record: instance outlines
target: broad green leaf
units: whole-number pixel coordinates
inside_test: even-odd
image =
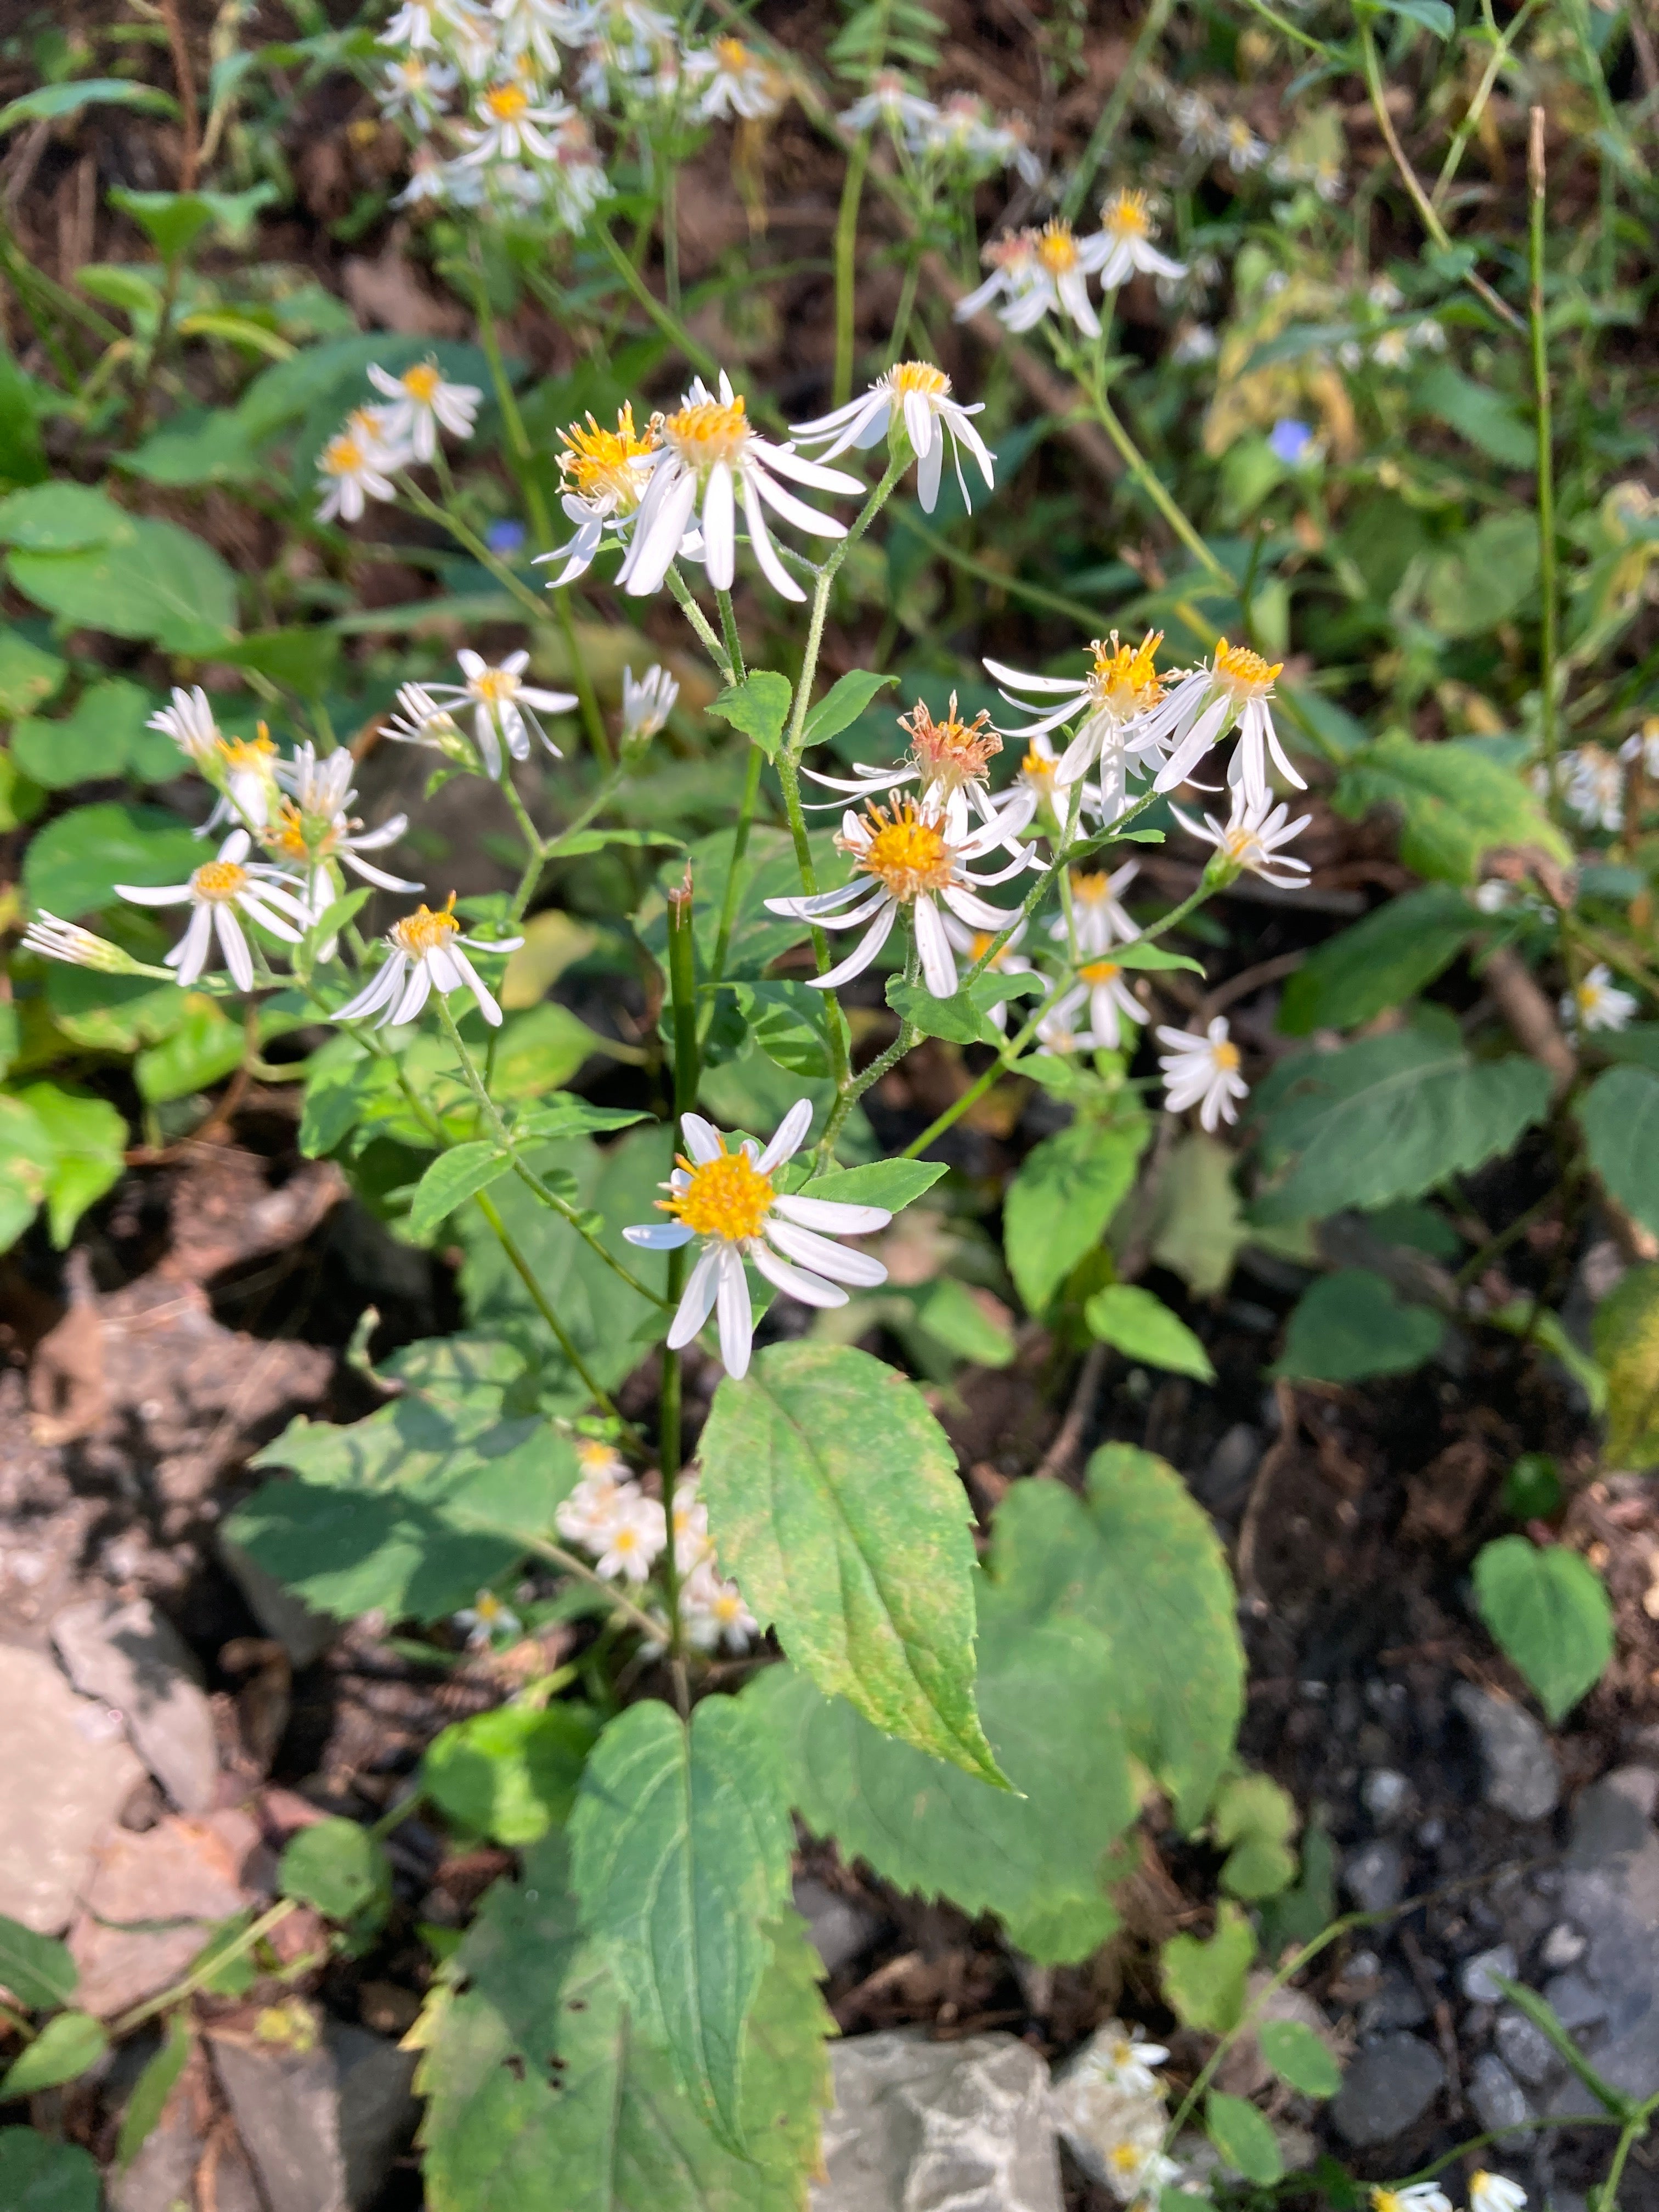
[[[1533,469],[1536,464],[1535,434],[1511,403],[1490,388],[1474,382],[1449,363],[1442,361],[1418,380],[1413,394],[1417,405],[1450,428],[1480,451],[1510,469]]]
[[[255,442],[238,413],[221,409],[183,411],[156,429],[134,452],[112,457],[115,467],[160,485],[190,487],[210,483],[245,484],[267,473]]]
[[[740,2160],[719,2145],[677,2081],[666,2056],[647,2038],[595,1944],[584,1941],[568,1883],[567,1841],[553,1836],[527,1852],[522,1882],[500,1881],[487,1895],[416,2031],[424,2050],[416,2087],[428,2100],[422,2129],[424,2181],[431,2212],[807,2212],[808,2179],[817,2162],[821,2112],[831,2100],[824,2036],[834,2030],[815,1988],[818,1963],[797,1916],[788,1911],[760,1931],[771,1951],[744,2032],[742,2126],[752,2158]]]
[[[889,1006],[921,1036],[938,1037],[954,1043],[1000,1043],[1000,1036],[984,1009],[967,993],[960,990],[947,999],[936,998],[923,984],[906,982],[901,975],[889,978],[885,992]]]
[[[1016,1483],[997,1509],[990,1570],[1032,1619],[1079,1616],[1109,1637],[1117,1668],[1114,1703],[1131,1748],[1170,1796],[1182,1828],[1196,1827],[1230,1756],[1243,1703],[1243,1668],[1231,1582],[1212,1523],[1172,1468],[1152,1455],[1120,1444],[1097,1450],[1088,1466],[1086,1501],[1058,1483]]]
[[[719,1555],[759,1619],[775,1625],[787,1652],[827,1694],[841,1694],[878,1729],[994,1782],[1001,1781],[974,1708],[970,1519],[950,1444],[915,1388],[884,1363],[852,1348],[794,1341],[763,1350],[745,1379],[721,1381],[702,1440],[702,1489]]]
[[[1271,1372],[1290,1377],[1346,1382],[1374,1376],[1408,1372],[1432,1356],[1443,1340],[1444,1324],[1430,1308],[1402,1303],[1384,1278],[1367,1269],[1351,1267],[1316,1279],[1306,1290],[1290,1316],[1283,1353]]]
[[[884,689],[898,682],[896,676],[855,669],[841,676],[825,696],[811,708],[805,720],[802,741],[803,747],[827,742],[852,724],[868,708]]]
[[[30,486],[46,478],[50,473],[41,440],[40,416],[46,400],[44,390],[20,368],[0,336],[0,486]]]
[[[1205,972],[1200,962],[1188,956],[1177,953],[1161,943],[1138,939],[1112,946],[1110,962],[1120,968],[1138,970],[1162,970],[1184,969],[1201,975]]]
[[[824,995],[802,981],[770,980],[733,987],[737,1006],[757,1047],[779,1066],[817,1083],[828,1077],[831,1066]]]
[[[1466,1173],[1509,1148],[1548,1108],[1549,1079],[1541,1066],[1516,1055],[1482,1062],[1470,1059],[1453,1018],[1425,1007],[1402,1028],[1356,1042],[1333,1054],[1310,1054],[1281,1064],[1256,1095],[1268,1172],[1289,1167],[1255,1202],[1255,1216],[1265,1224],[1301,1221],[1351,1207],[1367,1209],[1422,1194],[1453,1174]]]
[[[1209,1297],[1226,1288],[1238,1250],[1249,1239],[1242,1202],[1233,1178],[1234,1154],[1208,1133],[1194,1132],[1178,1140],[1169,1157],[1158,1189],[1151,1257],[1181,1277],[1194,1294]]]
[[[81,1214],[116,1183],[124,1170],[128,1128],[123,1115],[110,1103],[88,1093],[70,1091],[47,1080],[27,1086],[18,1094],[21,1102],[33,1115],[52,1151],[43,1191],[52,1242],[58,1249],[66,1248]]]
[[[1533,515],[1519,509],[1510,509],[1486,517],[1456,541],[1452,548],[1430,557],[1423,583],[1428,619],[1442,636],[1454,640],[1484,635],[1521,611],[1535,590],[1538,573],[1537,525]]]
[[[0,2201],[9,2212],[98,2212],[101,2196],[99,2169],[88,2154],[78,2146],[54,2141],[27,2126],[0,2130]]]
[[[24,121],[53,120],[77,112],[88,105],[122,105],[177,116],[177,103],[165,92],[135,80],[103,77],[71,80],[40,86],[0,107],[0,131],[9,131]]]
[[[179,1018],[163,1039],[137,1054],[133,1075],[140,1095],[152,1106],[188,1097],[208,1089],[240,1066],[246,1049],[246,1034],[242,1022],[233,1018],[217,1000],[194,991],[185,994]]]
[[[0,1984],[28,2010],[52,2009],[67,2005],[78,1984],[78,1970],[65,1947],[55,1939],[44,1936],[7,1916],[0,1915]]]
[[[836,1838],[845,1856],[863,1858],[898,1890],[949,1899],[970,1915],[996,1911],[1017,1948],[1044,1963],[1068,1962],[1091,1954],[1118,1922],[1105,1887],[1110,1848],[1133,1820],[1136,1803],[1116,1714],[1114,1655],[1107,1636],[1080,1619],[1034,1620],[1000,1587],[978,1577],[978,1700],[988,1737],[1014,1790],[1005,1792],[881,1733],[840,1698],[824,1698],[797,1668],[767,1668],[744,1693],[779,1744],[791,1801],[810,1831]]]
[[[490,1093],[501,1105],[524,1098],[538,1099],[569,1081],[592,1054],[610,1054],[610,1042],[586,1026],[569,1008],[548,1000],[510,1018],[503,1026],[495,1044]]]
[[[569,1819],[585,1761],[599,1731],[599,1717],[591,1706],[560,1700],[540,1711],[529,1705],[507,1705],[451,1724],[435,1737],[422,1758],[418,1781],[422,1792],[464,1834],[489,1837],[513,1849],[521,1848]]]
[[[235,579],[216,552],[206,542],[173,524],[145,517],[130,520],[128,535],[118,543],[59,552],[14,550],[6,564],[11,580],[24,595],[64,620],[121,637],[153,641],[166,651],[206,654],[229,641],[237,617]]]
[[[1650,1265],[1632,1268],[1598,1307],[1591,1323],[1594,1350],[1607,1378],[1608,1425],[1604,1455],[1611,1467],[1642,1469],[1659,1462],[1659,1266]]]
[[[125,2172],[159,2121],[169,2097],[189,2058],[192,2040],[188,2008],[180,2008],[171,2015],[162,2043],[146,2063],[131,2093],[121,2117],[117,2144],[116,2170]]]
[[[149,885],[183,883],[203,859],[203,845],[177,817],[155,807],[103,802],[72,810],[53,820],[32,838],[22,860],[22,884],[32,910],[46,909],[66,920],[76,920],[100,908],[118,904],[112,885],[122,881]]]
[[[101,2024],[89,2014],[64,2010],[47,2021],[33,2041],[27,2045],[0,2079],[0,2101],[7,2102],[76,2080],[108,2051],[108,2038]]]
[[[326,1918],[343,1926],[383,1920],[392,1899],[391,1871],[382,1844],[368,1828],[348,1819],[334,1816],[299,1830],[283,1850],[278,1869],[278,1886],[283,1894],[313,1907]]]
[[[217,226],[228,244],[245,246],[248,241],[253,221],[259,210],[277,197],[277,187],[267,179],[241,192],[142,191],[117,187],[109,193],[111,203],[135,221],[166,261],[182,256],[209,226]]]
[[[1650,1230],[1659,1226],[1659,1071],[1628,1064],[1605,1070],[1576,1108],[1591,1164],[1612,1197]]]
[[[1022,1164],[1004,1201],[1004,1237],[1009,1267],[1027,1310],[1040,1316],[1077,1263],[1098,1243],[1109,1219],[1130,1188],[1151,1127],[1145,1115],[1136,1113],[1109,1124],[1083,1115],[1057,1133],[1039,1142]]]
[[[966,1285],[948,1275],[932,1284],[916,1306],[916,1318],[922,1328],[958,1358],[997,1369],[1012,1364],[1018,1350],[1012,1333],[989,1315]]]
[[[135,519],[100,490],[67,480],[54,480],[12,493],[0,502],[0,543],[25,550],[60,552],[131,544]]]
[[[896,1158],[830,1170],[800,1185],[801,1194],[838,1202],[876,1205],[896,1213],[925,1193],[949,1170],[946,1163]]]
[[[1220,1875],[1221,1887],[1230,1894],[1254,1902],[1285,1890],[1296,1877],[1297,1861],[1286,1845],[1299,1823],[1294,1800],[1267,1775],[1254,1773],[1233,1777],[1221,1785],[1212,1809],[1211,1827],[1216,1844],[1230,1853]]]
[[[490,1140],[474,1140],[440,1154],[425,1170],[411,1200],[407,1221],[410,1236],[421,1242],[430,1237],[451,1213],[511,1170],[510,1158]]]
[[[633,1126],[648,1118],[642,1111],[596,1107],[587,1100],[562,1092],[552,1098],[521,1108],[515,1115],[513,1126],[515,1136],[525,1141],[557,1139],[594,1133],[611,1133]]]
[[[761,670],[750,674],[739,684],[722,690],[710,704],[708,711],[721,718],[758,746],[769,759],[775,757],[791,707],[793,689],[787,678],[773,671]]]
[[[251,633],[224,650],[223,657],[230,665],[248,669],[308,699],[315,699],[327,690],[337,673],[341,647],[339,635],[330,629],[312,626],[276,629]]]
[[[1540,1547],[1518,1534],[1485,1545],[1474,1561],[1474,1581],[1477,1607],[1490,1633],[1533,1688],[1553,1725],[1559,1723],[1599,1679],[1613,1650],[1612,1608],[1604,1585],[1583,1557],[1560,1545]]]
[[[35,645],[14,629],[0,629],[0,719],[13,720],[26,715],[56,695],[67,673],[67,662]]]
[[[1257,1942],[1251,1924],[1237,1905],[1224,1898],[1217,1906],[1215,1931],[1208,1940],[1182,1933],[1165,1942],[1159,1957],[1164,1990],[1172,2010],[1184,2026],[1225,2035],[1239,2024],[1244,2007],[1247,1978]]]
[[[150,742],[156,736],[144,726],[157,703],[154,695],[142,686],[118,678],[89,686],[68,715],[54,720],[29,719],[20,721],[10,734],[10,750],[15,761],[38,783],[50,789],[64,789],[79,781],[115,778],[132,772],[136,764],[152,757]],[[170,742],[162,738],[171,774],[183,768],[182,757]]]
[[[9,832],[34,819],[45,809],[47,794],[20,769],[7,753],[0,750],[0,831]]]
[[[1478,920],[1462,892],[1451,885],[1431,884],[1386,901],[1355,926],[1323,942],[1286,984],[1276,1025],[1286,1035],[1303,1036],[1322,1028],[1353,1028],[1418,994],[1439,975],[1467,940]]]
[[[1291,2020],[1263,2021],[1255,2030],[1263,2057],[1274,2073],[1291,2087],[1315,2099],[1329,2099],[1336,2094],[1341,2087],[1342,2071],[1325,2043],[1306,2022]]]
[[[734,1699],[716,1696],[696,1706],[688,1726],[661,1702],[639,1702],[611,1722],[589,1758],[571,1821],[572,1883],[583,1905],[583,1923],[602,1948],[647,2036],[665,2048],[680,2083],[716,2136],[734,2152],[747,2150],[742,2100],[743,2033],[769,1960],[764,1926],[787,1902],[793,1838],[775,1759],[753,1715]]]
[[[1278,2143],[1272,2127],[1259,2112],[1246,2100],[1213,2090],[1206,2097],[1205,2113],[1206,2132],[1226,2166],[1261,2187],[1270,2186],[1280,2179],[1285,2170]],[[1430,5],[1430,0],[1418,0],[1418,5]],[[1449,19],[1452,11],[1448,6],[1443,11]]]
[[[1134,1360],[1207,1382],[1215,1380],[1215,1372],[1205,1347],[1194,1332],[1152,1293],[1134,1285],[1112,1284],[1092,1296],[1085,1306],[1084,1320],[1094,1336]]]
[[[1484,854],[1500,847],[1534,848],[1565,866],[1571,864],[1572,851],[1522,777],[1464,742],[1421,743],[1393,732],[1345,767],[1333,803],[1346,817],[1357,820],[1375,806],[1388,806],[1401,815],[1401,857],[1419,875],[1461,885],[1476,882]]]

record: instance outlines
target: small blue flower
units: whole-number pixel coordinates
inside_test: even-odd
[[[520,550],[525,543],[526,534],[524,526],[517,520],[507,519],[495,521],[489,525],[485,534],[485,542],[491,551],[504,556],[510,556]]]
[[[1281,463],[1292,468],[1315,457],[1313,451],[1316,442],[1310,425],[1297,418],[1283,418],[1274,424],[1267,441],[1270,450]]]

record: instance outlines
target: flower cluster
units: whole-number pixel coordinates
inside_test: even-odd
[[[1163,2151],[1169,2124],[1164,2085],[1157,2071],[1170,2057],[1167,2049],[1146,2039],[1140,2029],[1109,2021],[1057,2076],[1051,2094],[1056,2120],[1069,2141],[1086,2154],[1089,2170],[1123,2204],[1156,2203],[1160,2191],[1180,2179],[1181,2167]]]
[[[982,100],[969,91],[948,94],[938,104],[915,90],[901,71],[877,71],[862,97],[837,118],[844,131],[858,135],[882,126],[906,162],[922,171],[926,181],[947,181],[964,187],[980,182],[1000,170],[1012,169],[1026,185],[1034,187],[1042,182],[1042,167],[1030,143],[1028,127],[1021,117],[994,118]]]
[[[1442,352],[1446,347],[1444,327],[1433,317],[1423,316],[1405,323],[1395,319],[1405,305],[1403,295],[1391,279],[1384,276],[1371,280],[1355,318],[1370,334],[1345,340],[1336,348],[1336,357],[1343,368],[1353,372],[1366,361],[1391,372],[1405,368],[1418,352]]]
[[[1451,2199],[1437,2183],[1428,2181],[1391,2189],[1379,2185],[1369,2191],[1372,2212],[1455,2212]],[[1527,2202],[1527,2193],[1519,2185],[1501,2175],[1482,2169],[1471,2173],[1468,2184],[1468,2212],[1522,2212]]]
[[[581,1439],[575,1447],[582,1472],[574,1488],[556,1510],[555,1524],[560,1536],[594,1558],[594,1571],[605,1579],[644,1585],[668,1545],[668,1523],[661,1502],[647,1494],[611,1446],[596,1439]],[[736,1583],[722,1577],[708,1530],[707,1512],[695,1476],[676,1486],[673,1510],[674,1561],[680,1584],[680,1613],[687,1639],[696,1650],[744,1652],[760,1631]]]
[[[960,301],[954,313],[959,321],[989,307],[1012,332],[1030,331],[1051,313],[1063,316],[1087,337],[1098,337],[1102,325],[1090,295],[1090,281],[1097,278],[1103,292],[1114,292],[1138,271],[1173,282],[1186,275],[1186,265],[1166,257],[1152,242],[1156,228],[1146,191],[1125,189],[1114,191],[1101,206],[1099,231],[1079,240],[1069,222],[1059,217],[986,244],[981,257],[992,272],[983,283]]]
[[[318,458],[319,520],[353,522],[362,519],[368,499],[388,503],[396,497],[395,475],[416,462],[430,463],[437,454],[441,429],[464,439],[471,436],[483,393],[477,386],[445,381],[435,358],[429,357],[398,374],[371,363],[367,376],[385,400],[353,408],[341,428],[325,445]]]

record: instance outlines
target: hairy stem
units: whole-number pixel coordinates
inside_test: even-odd
[[[1540,728],[1552,813],[1559,818],[1558,658],[1559,612],[1555,524],[1552,409],[1544,291],[1547,185],[1545,160],[1545,109],[1536,105],[1530,110],[1528,166],[1530,206],[1528,240],[1528,316],[1536,430],[1536,500],[1541,619],[1540,688]]]

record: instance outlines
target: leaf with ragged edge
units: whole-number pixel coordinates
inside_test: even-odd
[[[951,1445],[915,1388],[883,1362],[853,1348],[795,1341],[762,1351],[747,1377],[721,1381],[702,1440],[702,1491],[718,1553],[758,1617],[775,1625],[787,1653],[827,1694],[840,1693],[878,1729],[995,1783],[1002,1781],[974,1708],[970,1518]]]
[[[1231,1582],[1211,1522],[1175,1471],[1161,1460],[1127,1446],[1111,1444],[1097,1451],[1088,1464],[1086,1502],[1057,1483],[1016,1483],[998,1508],[993,1530],[991,1571],[1033,1619],[1077,1615],[1104,1632],[1112,1642],[1117,1672],[1114,1701],[1133,1753],[1143,1759],[1170,1796],[1183,1828],[1196,1826],[1230,1756],[1243,1702],[1243,1668]]]
[[[1341,2070],[1328,2046],[1305,2021],[1279,2020],[1262,2021],[1256,2031],[1262,2055],[1269,2067],[1287,2084],[1304,2094],[1321,2099],[1334,2097],[1341,2087]]]
[[[465,1834],[487,1836],[511,1848],[522,1848],[568,1820],[585,1762],[599,1731],[599,1715],[588,1705],[561,1699],[543,1709],[509,1704],[455,1723],[441,1731],[423,1754],[419,1774],[420,1790]]]
[[[1534,592],[1538,577],[1538,544],[1535,519],[1519,508],[1508,508],[1486,517],[1444,550],[1431,554],[1423,568],[1423,593],[1429,620],[1445,639],[1485,635],[1521,611]]]
[[[1266,1224],[1314,1218],[1351,1206],[1364,1210],[1420,1194],[1452,1174],[1467,1172],[1504,1151],[1548,1109],[1549,1077],[1540,1065],[1516,1055],[1482,1062],[1470,1059],[1453,1018],[1425,1006],[1401,1029],[1359,1041],[1334,1053],[1312,1053],[1283,1063],[1258,1091],[1256,1103],[1268,1173],[1288,1170],[1255,1200],[1255,1217]]]
[[[61,814],[31,839],[22,863],[22,885],[33,910],[46,909],[66,920],[76,920],[101,907],[119,904],[112,886],[120,881],[150,886],[183,883],[202,859],[202,848],[185,823],[160,808],[100,802]]]
[[[1215,1932],[1206,1941],[1184,1932],[1171,1938],[1161,1948],[1160,1964],[1164,1991],[1172,2009],[1184,2026],[1225,2035],[1237,2027],[1243,2013],[1248,1972],[1255,1953],[1256,1937],[1249,1922],[1237,1904],[1224,1899],[1217,1905]]]
[[[1297,1861],[1286,1846],[1299,1824],[1294,1800],[1267,1775],[1254,1773],[1233,1777],[1221,1785],[1212,1809],[1211,1826],[1215,1843],[1230,1853],[1219,1876],[1221,1887],[1232,1895],[1254,1902],[1287,1889],[1297,1875]]]
[[[825,2035],[835,2031],[815,1988],[819,1965],[798,1916],[787,1911],[762,1930],[771,1953],[744,2029],[743,2124],[751,2158],[740,2160],[718,2144],[676,2081],[666,2056],[644,2036],[596,1945],[583,1940],[569,1884],[568,1841],[554,1836],[526,1853],[522,1882],[500,1881],[489,1893],[416,2032],[424,2051],[416,2087],[428,2100],[422,2127],[426,2192],[433,2212],[807,2212],[808,2180],[817,2161],[821,2111],[831,2102]]]
[[[1018,1948],[1042,1963],[1066,1963],[1091,1954],[1118,1923],[1103,1882],[1110,1847],[1134,1817],[1135,1798],[1115,1714],[1113,1651],[1106,1636],[1080,1620],[1033,1620],[998,1585],[977,1577],[979,1650],[976,1694],[989,1742],[1018,1795],[999,1790],[880,1733],[842,1699],[826,1698],[795,1668],[767,1668],[744,1694],[780,1746],[791,1801],[810,1831],[835,1838],[846,1857],[860,1856],[899,1890],[947,1899],[970,1914],[996,1911]]]
[[[168,2099],[188,2060],[191,2046],[191,2022],[187,2008],[181,2008],[171,2015],[162,2043],[148,2061],[133,2087],[121,2117],[115,2160],[117,2172],[125,2172],[159,2122]]]
[[[1632,1268],[1601,1303],[1592,1319],[1592,1340],[1596,1358],[1607,1377],[1608,1425],[1605,1455],[1611,1467],[1641,1469],[1659,1462],[1659,1266],[1650,1265]]]
[[[33,2011],[67,2006],[78,1984],[78,1968],[63,1943],[41,1935],[5,1915],[0,1915],[0,1983],[21,2004]]]
[[[1611,1195],[1649,1229],[1659,1228],[1659,1073],[1642,1066],[1628,1064],[1610,1068],[1599,1076],[1575,1109],[1587,1144],[1590,1162]]]
[[[734,1699],[714,1697],[696,1706],[688,1725],[662,1703],[638,1703],[610,1723],[587,1760],[570,1826],[573,1886],[582,1904],[584,1925],[601,1946],[646,2034],[665,2048],[682,2086],[717,2137],[734,2152],[745,2151],[741,2094],[743,2031],[769,1960],[763,1926],[787,1899],[793,1837],[776,1761],[752,1714]]]
[[[1386,902],[1359,922],[1320,945],[1285,986],[1276,1026],[1285,1035],[1305,1036],[1320,1028],[1352,1028],[1418,994],[1441,974],[1468,938],[1477,919],[1461,891],[1450,884],[1428,884]]]
[[[1583,1558],[1561,1546],[1536,1547],[1526,1537],[1516,1534],[1485,1545],[1475,1560],[1473,1576],[1477,1607],[1490,1633],[1531,1686],[1553,1724],[1557,1723],[1597,1681],[1613,1653],[1613,1613],[1604,1585]]]
[[[1340,813],[1356,820],[1375,806],[1389,806],[1402,815],[1401,858],[1418,874],[1454,884],[1476,882],[1484,854],[1498,847],[1534,847],[1565,866],[1572,861],[1571,849],[1522,776],[1457,740],[1424,744],[1396,732],[1385,736],[1345,767],[1333,801]]]
[[[733,986],[736,1006],[758,1048],[777,1066],[816,1083],[829,1077],[831,1063],[824,995],[799,981],[771,981]]]
[[[98,2168],[88,2154],[78,2146],[53,2141],[27,2127],[0,2129],[0,2201],[9,2212],[98,2212],[101,2194]]]
[[[1340,1382],[1409,1371],[1433,1355],[1444,1338],[1444,1323],[1430,1308],[1402,1303],[1387,1279],[1368,1269],[1342,1269],[1313,1281],[1289,1317],[1284,1352],[1272,1370],[1274,1375]]]
[[[1109,1123],[1083,1115],[1054,1135],[1041,1141],[1024,1159],[1004,1200],[1004,1238],[1009,1267],[1024,1304],[1034,1316],[1042,1313],[1074,1266],[1097,1243],[1110,1218],[1129,1190],[1151,1127],[1147,1117],[1136,1112]]]
[[[1267,2119],[1247,2100],[1213,2090],[1206,2099],[1205,2112],[1206,2131],[1225,2166],[1261,2186],[1270,2186],[1282,2178],[1284,2167],[1277,2138]]]
[[[866,711],[884,689],[898,682],[896,676],[855,669],[842,675],[826,695],[811,708],[805,720],[802,739],[803,748],[829,741],[849,726]]]
[[[742,682],[722,690],[710,704],[708,711],[723,719],[757,745],[769,759],[775,757],[792,703],[793,688],[787,678],[775,672],[763,670],[751,672]]]
[[[66,2010],[54,2015],[13,2062],[0,2081],[0,2101],[9,2101],[76,2080],[107,2051],[108,2038],[101,2023],[88,2013]]]
[[[1201,1342],[1193,1331],[1153,1294],[1137,1285],[1113,1283],[1091,1297],[1085,1305],[1085,1322],[1097,1340],[1109,1344],[1129,1358],[1209,1382],[1215,1379],[1215,1370]]]
[[[433,1234],[450,1214],[511,1170],[511,1159],[490,1140],[476,1140],[462,1144],[438,1156],[423,1173],[410,1201],[407,1225],[410,1237],[422,1240]]]

